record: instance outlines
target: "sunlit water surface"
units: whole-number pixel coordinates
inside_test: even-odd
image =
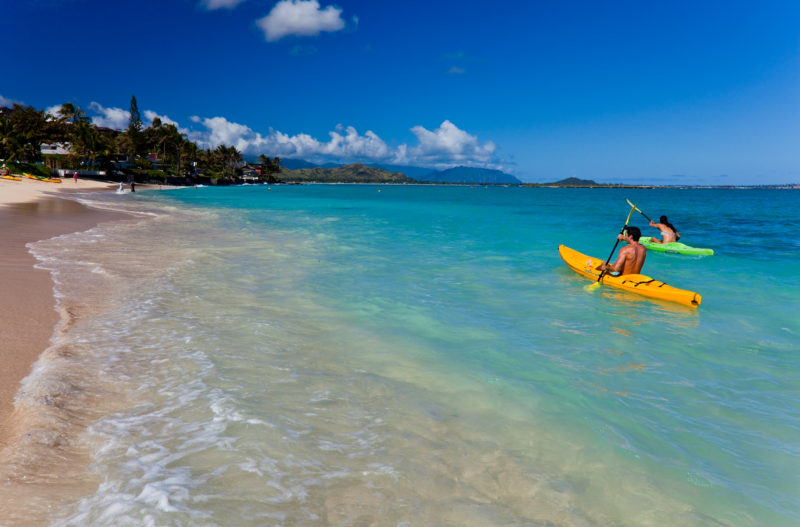
[[[54,350],[40,361],[17,400],[39,415],[39,438],[70,422],[68,446],[59,449],[71,476],[58,478],[59,461],[47,457],[54,444],[31,440],[10,486],[32,485],[46,520],[55,526],[194,525],[214,526],[329,525],[791,526],[800,524],[800,274],[800,191],[669,189],[637,190],[392,186],[309,185],[182,189],[132,195],[86,195],[86,201],[145,214],[134,219],[32,244],[31,249],[56,278],[61,309],[73,316],[54,337]],[[677,287],[702,293],[704,303],[696,310],[607,289],[587,290],[588,281],[569,270],[558,257],[558,243],[605,259],[629,210],[628,198],[653,218],[667,213],[687,244],[716,249],[710,258],[649,253],[644,272]],[[82,490],[68,499],[54,489],[75,484]],[[68,413],[41,402],[57,393]],[[631,220],[651,235],[643,216]]]

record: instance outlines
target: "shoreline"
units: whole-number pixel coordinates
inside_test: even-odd
[[[60,185],[24,179],[20,181],[0,179],[0,226],[0,246],[4,247],[0,260],[0,334],[4,343],[0,346],[0,360],[5,365],[0,372],[0,453],[13,445],[23,431],[16,426],[14,400],[21,386],[21,381],[30,374],[33,365],[50,345],[61,315],[56,310],[54,283],[49,271],[34,267],[39,262],[28,250],[26,244],[66,234],[87,230],[101,223],[129,218],[125,213],[89,207],[68,196],[77,192],[115,190],[117,183],[93,180],[65,180]]]

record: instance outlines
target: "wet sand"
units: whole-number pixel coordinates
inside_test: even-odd
[[[28,180],[18,181],[0,180],[0,296],[0,362],[3,366],[0,370],[0,451],[14,440],[14,398],[20,387],[20,381],[30,373],[32,365],[48,346],[60,317],[55,309],[54,285],[49,272],[35,268],[36,260],[28,251],[26,244],[64,234],[88,229],[100,223],[129,217],[120,213],[89,208],[76,201],[59,197],[78,190],[114,190],[117,186],[112,183],[84,180],[75,183],[70,179],[59,185]]]

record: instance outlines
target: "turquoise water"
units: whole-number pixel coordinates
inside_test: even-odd
[[[53,347],[68,349],[72,358],[55,365],[42,358],[24,393],[48,392],[68,380],[79,394],[70,410],[89,426],[76,431],[68,449],[84,452],[84,491],[49,508],[52,525],[672,525],[787,526],[800,524],[800,275],[800,191],[693,189],[563,189],[397,186],[309,185],[182,189],[158,192],[84,197],[95,204],[147,213],[137,219],[31,245],[32,250],[55,275],[62,308],[83,313],[77,323],[61,327]],[[689,245],[714,248],[711,258],[649,253],[643,273],[704,296],[700,309],[685,308],[606,288],[587,290],[588,281],[566,268],[557,253],[559,243],[605,259],[629,210],[627,198],[653,218],[666,213]],[[630,222],[655,235],[638,214]]]

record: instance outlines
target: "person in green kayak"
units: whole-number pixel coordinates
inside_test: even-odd
[[[617,273],[617,276],[631,274],[639,274],[644,264],[646,257],[646,248],[638,242],[641,235],[640,228],[633,226],[627,226],[622,234],[618,234],[618,240],[627,242],[628,246],[621,248],[617,259],[613,266],[603,263],[595,269],[597,270]]]
[[[680,239],[680,235],[672,224],[668,220],[666,215],[661,215],[658,223],[656,223],[651,220],[649,223],[650,226],[658,229],[661,233],[662,239],[660,240],[653,236],[650,240],[651,243],[670,243],[678,241]]]

